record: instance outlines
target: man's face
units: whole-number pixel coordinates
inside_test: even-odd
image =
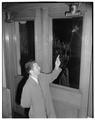
[[[40,66],[36,63],[34,63],[33,66],[33,70],[36,75],[39,75],[40,73]]]

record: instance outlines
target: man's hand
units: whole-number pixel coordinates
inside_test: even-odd
[[[58,55],[55,62],[55,68],[58,69],[61,63],[59,57],[59,55]]]

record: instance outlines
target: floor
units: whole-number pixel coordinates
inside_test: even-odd
[[[13,113],[13,118],[27,118],[27,117],[16,112]]]

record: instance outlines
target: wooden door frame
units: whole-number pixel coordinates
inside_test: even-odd
[[[90,72],[92,57],[91,59],[92,55],[92,9],[88,7],[87,10],[84,15],[83,20],[83,30],[82,41],[81,56],[81,62],[80,77],[80,84],[79,88],[80,87],[79,89],[82,94],[82,96],[80,110],[79,116],[82,117],[87,117],[88,97],[89,90],[90,74],[91,74]]]

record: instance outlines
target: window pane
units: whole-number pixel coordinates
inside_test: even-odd
[[[79,88],[80,69],[80,65],[81,51],[81,47],[82,31],[82,26],[83,18],[81,17],[76,17],[78,18],[74,17],[76,18],[71,18],[57,19],[53,19],[53,69],[54,67],[56,58],[59,53],[60,55],[61,65],[62,71],[58,78],[53,82],[56,84],[67,86],[74,88]]]

